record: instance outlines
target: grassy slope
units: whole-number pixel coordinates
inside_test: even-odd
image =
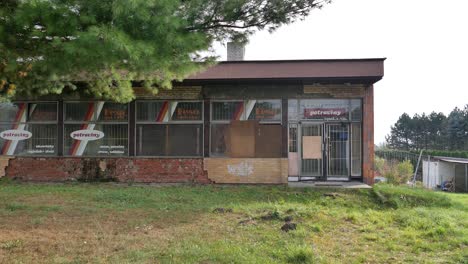
[[[468,263],[468,195],[449,194],[381,185],[372,190],[343,190],[291,189],[284,187],[252,186],[224,186],[132,187],[105,185],[35,185],[0,183],[0,263],[27,263],[31,262],[58,263],[106,262],[113,263],[283,263],[400,263]],[[285,216],[291,216],[298,225],[297,230],[286,233],[280,230]],[[231,208],[234,212],[224,213],[213,213],[213,208]],[[333,191],[340,194],[335,198],[322,195]],[[262,220],[260,217],[269,214],[275,216],[270,220]]]

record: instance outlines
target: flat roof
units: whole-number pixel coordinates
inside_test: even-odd
[[[468,164],[468,159],[462,158],[446,157],[438,156],[434,156],[434,158],[438,160],[447,162],[452,163]]]
[[[306,80],[321,79],[361,79],[373,83],[381,79],[384,75],[384,62],[386,58],[364,58],[362,59],[324,59],[302,60],[266,60],[222,61],[215,65],[203,71],[186,78],[187,81],[218,80],[244,80],[267,79],[302,79]]]

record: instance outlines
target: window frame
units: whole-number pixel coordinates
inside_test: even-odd
[[[55,157],[59,156],[59,138],[58,140],[59,132],[59,125],[60,127],[59,118],[59,101],[48,100],[40,101],[36,101],[20,100],[18,101],[12,101],[11,104],[19,104],[23,103],[27,104],[26,106],[26,110],[29,114],[30,106],[32,104],[51,103],[55,103],[56,112],[55,121],[50,120],[44,121],[30,121],[29,115],[26,116],[26,121],[23,122],[7,121],[0,120],[0,125],[13,125],[17,124],[20,125],[27,125],[29,124],[33,125],[37,124],[42,125],[55,125],[56,132],[55,141],[55,153],[51,155],[30,154],[24,153],[26,154],[6,155],[7,156],[15,156],[38,157]]]
[[[279,101],[280,105],[280,117],[278,121],[274,120],[258,120],[260,124],[277,124],[283,126],[283,109],[282,98],[264,98],[260,99],[227,99],[211,100],[210,102],[209,117],[210,115],[209,126],[209,142],[208,146],[209,150],[209,157],[218,158],[226,158],[226,155],[220,155],[212,153],[212,125],[229,124],[234,120],[213,120],[213,103],[237,102],[242,102],[245,107],[246,102],[250,100],[263,101]],[[241,121],[255,121],[253,120],[249,120],[247,116],[243,118],[247,118]]]
[[[167,99],[169,100],[160,99],[156,100],[152,99],[148,99],[146,100],[135,100],[134,122],[134,138],[133,142],[134,146],[134,157],[145,158],[165,158],[169,159],[178,158],[200,158],[204,157],[204,149],[205,139],[204,132],[205,134],[204,115],[204,110],[205,106],[203,100],[179,100]],[[201,125],[201,134],[202,134],[200,155],[192,156],[185,155],[183,156],[171,156],[149,155],[138,155],[137,146],[137,129],[138,125],[156,125],[160,126],[171,125]],[[141,102],[186,102],[201,103],[201,120],[172,120],[172,118],[169,120],[164,122],[154,121],[139,121],[137,117],[138,113],[138,103]]]
[[[111,101],[89,100],[84,101],[74,100],[63,101],[62,130],[63,128],[62,144],[62,156],[67,157],[76,157],[80,158],[84,157],[89,158],[115,158],[130,157],[130,141],[132,140],[130,137],[130,103],[126,103],[127,107],[127,121],[98,121],[100,120],[92,121],[66,121],[66,107],[67,103],[95,103],[99,102],[110,103],[116,103]],[[107,125],[120,125],[127,124],[127,154],[123,155],[88,155],[74,156],[69,154],[65,152],[65,137],[71,135],[66,135],[65,131],[65,127],[67,124],[70,125],[94,124]]]

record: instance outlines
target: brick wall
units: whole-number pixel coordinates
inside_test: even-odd
[[[371,85],[366,89],[366,93],[363,102],[363,166],[363,179],[364,183],[372,185],[374,182],[374,97],[373,86]]]
[[[141,99],[172,100],[180,100],[187,99],[198,100],[202,99],[202,90],[201,86],[175,86],[170,90],[160,89],[157,94],[153,95],[152,93],[141,87],[135,87],[134,90],[137,99]]]
[[[203,159],[188,159],[128,158],[46,158],[24,157],[17,157],[11,159],[6,170],[6,177],[25,181],[48,182],[77,181],[75,180],[88,181],[106,181],[129,182],[154,183],[210,183],[206,173],[203,169]]]
[[[324,97],[341,98],[360,98],[364,97],[365,93],[365,86],[356,84],[352,84],[348,85],[304,85],[303,90],[304,94],[318,94]]]
[[[208,174],[208,178],[215,183],[257,183],[282,184],[287,183],[288,177],[288,158],[205,158],[204,163],[204,167]]]

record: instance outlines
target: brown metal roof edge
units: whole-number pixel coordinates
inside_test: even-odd
[[[296,77],[286,78],[282,77],[274,78],[237,78],[215,79],[191,79],[189,78],[185,79],[181,82],[174,82],[175,84],[198,83],[214,83],[221,82],[219,83],[240,82],[246,83],[253,82],[292,82],[304,84],[314,84],[312,83],[329,84],[349,83],[364,84],[373,84],[381,80],[382,80],[383,76],[358,76],[356,77]]]
[[[388,58],[384,57],[381,57],[383,58],[363,58],[341,59],[299,59],[277,60],[250,60],[228,61],[219,61],[216,63],[221,64],[232,64],[253,63],[284,63],[305,62],[338,62],[369,61],[384,61]]]

